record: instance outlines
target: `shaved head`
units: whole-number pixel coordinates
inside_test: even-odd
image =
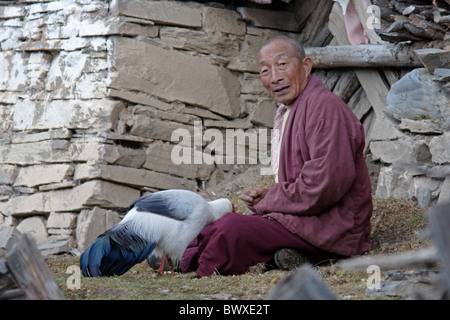
[[[285,36],[277,36],[270,39],[263,44],[260,50],[260,51],[272,43],[272,42],[281,40],[286,42],[293,52],[295,52],[299,59],[302,60],[306,57],[306,54],[303,45],[297,40],[293,38]]]

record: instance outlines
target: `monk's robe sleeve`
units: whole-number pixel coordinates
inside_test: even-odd
[[[355,158],[355,139],[348,128],[348,124],[337,108],[317,108],[316,113],[308,118],[316,120],[310,123],[306,122],[304,129],[290,132],[297,136],[289,140],[289,144],[293,142],[299,145],[289,149],[302,156],[291,156],[287,154],[281,154],[291,160],[283,162],[287,166],[299,167],[296,178],[289,181],[281,181],[271,186],[266,196],[255,206],[256,214],[262,214],[277,212],[298,215],[316,215],[328,210],[342,199],[351,187],[356,175]],[[299,158],[303,159],[301,165],[288,162]]]

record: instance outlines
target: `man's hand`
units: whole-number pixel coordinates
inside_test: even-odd
[[[253,189],[249,189],[245,191],[242,193],[240,198],[246,205],[250,210],[254,212],[255,211],[254,207],[260,200],[264,198],[268,191],[268,189],[264,188],[255,188]]]

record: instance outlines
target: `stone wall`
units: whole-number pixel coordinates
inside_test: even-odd
[[[218,181],[235,170],[235,160],[212,165],[203,162],[179,165],[171,162],[171,152],[176,145],[195,137],[197,128],[201,135],[210,128],[224,133],[230,129],[246,130],[271,127],[275,105],[265,93],[256,73],[255,56],[262,41],[278,34],[296,34],[274,29],[270,14],[292,21],[292,13],[265,11],[265,20],[255,27],[245,23],[238,12],[216,3],[206,4],[183,1],[141,1],[27,0],[0,3],[0,224],[33,234],[39,243],[62,241],[77,244],[81,251],[100,233],[117,222],[133,200],[144,193],[162,189],[177,188],[195,190],[209,181]],[[247,8],[257,21],[261,15],[259,9]],[[173,140],[173,131],[189,135]],[[199,148],[205,147],[209,141],[203,140]]]
[[[424,64],[428,68],[417,68],[408,73],[392,86],[387,97],[387,113],[395,130],[392,135],[381,140],[371,141],[370,148],[373,159],[381,161],[384,165],[380,172],[376,194],[379,198],[399,198],[416,199],[419,206],[425,208],[450,201],[450,91],[449,87],[450,73],[450,55],[448,51],[435,49],[424,49]],[[445,62],[436,67],[436,61],[429,60],[437,60]],[[442,57],[437,59],[431,56]]]
[[[338,3],[327,0],[293,1],[276,10],[258,5],[236,8],[213,2],[118,0],[111,1],[63,0],[20,0],[0,3],[0,249],[2,245],[1,229],[8,230],[4,234],[31,232],[39,243],[58,243],[53,252],[66,251],[70,245],[82,250],[101,233],[119,221],[132,201],[144,193],[173,188],[193,190],[204,187],[226,195],[227,190],[254,181],[268,164],[267,152],[275,105],[260,83],[255,59],[261,44],[271,37],[282,34],[296,37],[307,47],[347,44],[343,15]],[[446,171],[449,162],[448,101],[445,76],[435,82],[436,71],[415,71],[387,68],[380,70],[340,70],[336,69],[314,70],[328,88],[344,100],[366,128],[366,151],[382,169],[373,190],[380,197],[417,198],[423,207],[450,199],[450,183]],[[403,88],[396,91],[397,83],[413,88],[427,84],[437,85],[439,118],[435,110],[407,116],[400,109],[386,107],[386,95],[402,97]],[[216,186],[229,181],[228,187]],[[374,40],[373,30],[366,30]],[[422,79],[411,84],[417,76]],[[240,175],[248,167],[247,175]]]

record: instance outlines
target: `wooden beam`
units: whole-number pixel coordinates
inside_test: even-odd
[[[448,299],[450,296],[450,235],[449,231],[450,227],[450,203],[446,203],[432,209],[428,214],[428,218],[429,220],[433,238],[436,244],[438,251],[438,258],[441,265],[441,274],[442,278],[446,285],[447,289]]]
[[[421,67],[422,63],[415,56],[413,50],[408,48],[397,45],[336,45],[338,46],[315,47],[305,48],[306,54],[312,59],[314,68],[374,68],[397,67]]]
[[[368,9],[372,4],[370,0],[352,0],[356,11],[360,19],[360,21],[369,40],[369,43],[374,44],[378,44],[387,43],[387,41],[383,41],[379,36],[373,27],[371,28],[368,24],[369,19],[375,18],[368,13]]]
[[[400,130],[393,126],[385,113],[386,109],[386,99],[389,88],[379,73],[379,68],[354,68],[354,71],[361,85],[364,89],[368,100],[371,104],[376,116],[366,119],[374,122],[372,123],[366,122],[365,126],[371,130],[366,131],[366,152],[369,147],[372,140],[395,139],[400,135]],[[340,46],[345,46],[350,45],[347,34],[342,11],[339,4],[335,2],[330,14],[329,25],[330,30],[334,37],[335,42]],[[379,44],[372,44],[376,46]]]
[[[368,255],[352,258],[341,260],[338,264],[340,268],[347,271],[366,270],[371,265],[376,265],[382,269],[394,269],[407,267],[420,266],[422,267],[435,264],[438,260],[438,249],[434,246],[431,247],[412,251],[388,255],[381,254],[379,255]]]
[[[24,292],[28,300],[61,300],[65,299],[62,291],[54,279],[43,258],[40,254],[33,239],[28,234],[24,234],[21,238],[6,255],[6,265],[20,289]]]

